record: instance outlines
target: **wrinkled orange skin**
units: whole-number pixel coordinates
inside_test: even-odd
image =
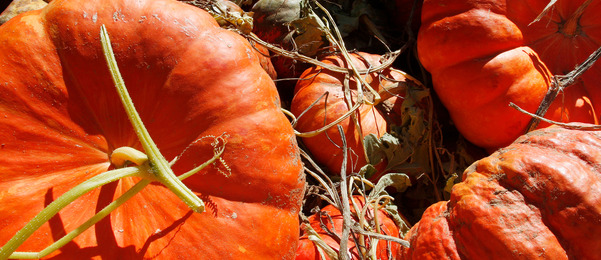
[[[286,117],[281,113],[276,88],[261,66],[249,43],[237,34],[220,28],[210,15],[196,7],[170,0],[107,0],[103,1],[55,0],[44,9],[20,15],[0,27],[0,243],[1,246],[49,203],[68,190],[86,179],[112,168],[108,159],[112,150],[121,146],[141,147],[119,100],[102,53],[99,36],[101,24],[106,25],[120,69],[134,103],[152,137],[167,160],[171,160],[188,148],[172,169],[178,176],[214,156],[210,138],[195,142],[198,138],[227,134],[227,144],[222,157],[231,170],[231,175],[218,163],[183,181],[206,203],[206,211],[200,214],[194,213],[177,197],[161,185],[152,184],[100,222],[60,250],[49,256],[55,259],[281,259],[294,258],[298,239],[298,213],[303,195],[304,176],[294,133]],[[94,190],[67,207],[23,244],[17,251],[39,251],[78,226],[138,181],[133,177]]]
[[[344,92],[344,75],[326,70],[319,67],[314,67],[305,71],[296,85],[294,97],[291,104],[291,112],[299,118],[295,129],[301,132],[308,132],[317,130],[343,116],[350,108],[345,101]],[[363,146],[361,140],[370,133],[380,136],[387,132],[390,123],[386,120],[400,124],[400,111],[395,111],[394,107],[399,108],[402,102],[402,98],[392,97],[386,101],[393,105],[393,112],[387,115],[381,112],[373,106],[364,104],[358,110],[357,116],[362,132],[362,136],[353,122],[348,118],[339,123],[344,131],[347,145],[352,150],[348,157],[347,172],[355,172],[366,163]],[[342,142],[337,126],[333,126],[323,133],[312,137],[303,138],[303,142],[318,162],[324,165],[334,174],[339,174],[343,163]],[[404,81],[405,77],[397,71],[388,69],[383,71],[384,77],[380,77],[375,73],[371,73],[364,79],[377,91],[381,90],[395,83],[385,79],[394,79],[398,81]],[[355,65],[359,69],[366,69],[369,65],[374,66],[381,64],[379,55],[360,53],[361,59],[355,54],[351,56]],[[347,67],[340,56],[329,56],[321,61],[330,64],[334,64],[341,67]],[[357,99],[356,82],[351,79],[350,84],[353,100]],[[326,98],[321,96],[326,92],[330,94]],[[299,117],[306,109],[309,109],[305,114]],[[318,101],[315,105],[311,106],[314,101]],[[403,90],[399,96],[405,95]]]
[[[559,0],[551,11],[538,22],[529,25],[550,1],[544,0],[425,0],[422,9],[422,24],[418,37],[418,52],[420,61],[431,74],[435,90],[450,114],[454,123],[462,134],[473,143],[490,151],[508,145],[524,132],[530,117],[507,105],[511,102],[534,114],[550,85],[551,76],[566,74],[583,61],[601,45],[601,20],[597,18],[601,10],[601,3],[595,0],[588,6],[571,29],[564,28],[567,20],[584,1],[580,0]],[[601,101],[601,65],[597,64],[583,75],[582,80],[559,96],[547,112],[546,117],[558,121],[598,123],[601,106],[596,104]]]
[[[316,231],[326,244],[333,248],[336,252],[340,254],[339,250],[340,246],[339,241],[326,232],[321,226],[322,222],[331,231],[335,232],[340,237],[342,233],[343,216],[340,211],[331,204],[321,209],[322,215],[317,213],[309,217],[310,226]],[[300,238],[295,260],[321,260],[320,254],[314,242],[308,239],[308,234],[303,234]],[[381,230],[381,234],[398,237],[399,230],[393,219],[383,210],[378,210],[377,215]],[[382,260],[393,259],[401,246],[397,243],[381,240],[378,243],[376,253],[377,258]],[[348,249],[353,259],[360,259],[358,253],[358,248],[351,236],[348,242]],[[360,211],[365,205],[364,197],[355,195],[353,199],[358,206]],[[374,212],[372,208],[368,212],[371,217],[369,221],[373,221],[373,216]],[[351,203],[351,213],[355,211]],[[366,244],[369,244],[369,239],[365,239]],[[390,251],[392,258],[387,254]],[[358,219],[353,220],[358,221]]]
[[[519,138],[512,144],[475,163],[466,170],[463,181],[453,187],[450,199],[430,206],[424,213],[421,220],[404,237],[412,246],[407,249],[403,248],[399,258],[405,259],[598,259],[601,251],[601,171],[598,166],[601,162],[601,132],[569,130],[557,127],[550,127],[532,132]]]

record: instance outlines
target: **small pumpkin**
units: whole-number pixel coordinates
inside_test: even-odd
[[[167,0],[54,0],[44,9],[19,15],[0,27],[0,214],[0,245],[2,245],[49,203],[82,181],[114,168],[109,159],[116,147],[127,146],[142,149],[121,105],[102,53],[99,36],[101,24],[106,25],[123,78],[141,118],[164,156],[169,160],[181,155],[171,169],[178,174],[188,171],[214,155],[209,137],[227,134],[227,143],[222,158],[227,165],[216,164],[185,180],[185,184],[206,203],[205,213],[194,213],[163,185],[151,184],[111,214],[48,258],[56,259],[139,259],[148,258],[165,259],[188,258],[225,259],[289,259],[294,257],[298,238],[298,214],[303,195],[304,177],[295,135],[286,117],[281,113],[278,94],[272,80],[261,67],[251,45],[236,33],[222,29],[208,12],[183,3]],[[79,225],[137,182],[138,178],[127,178],[94,190],[69,205],[21,246],[17,251],[39,251]]]
[[[571,130],[554,126],[532,132],[519,138],[512,144],[475,163],[464,172],[462,182],[453,186],[450,199],[430,206],[424,213],[420,221],[412,227],[405,237],[411,244],[411,248],[402,248],[400,259],[598,259],[601,248],[601,146],[601,132],[593,131]]]
[[[310,132],[320,129],[337,120],[350,111],[352,105],[348,104],[348,99],[357,102],[357,84],[354,78],[349,80],[349,90],[346,95],[344,85],[345,77],[344,73],[329,71],[321,67],[316,66],[308,69],[302,74],[295,87],[295,92],[291,105],[291,112],[297,117],[296,128],[299,132]],[[380,73],[373,72],[362,76],[369,85],[375,90],[390,97],[386,102],[391,109],[387,111],[377,109],[374,105],[363,104],[356,110],[357,126],[349,117],[338,123],[343,129],[347,145],[352,151],[349,155],[348,159],[347,171],[357,171],[366,163],[366,159],[363,144],[363,138],[371,133],[379,137],[388,131],[390,122],[400,123],[400,104],[405,90],[403,85],[398,83],[407,80],[400,71],[388,68]],[[317,162],[323,164],[332,174],[339,174],[343,163],[342,141],[338,128],[334,126],[317,135],[302,138],[303,142],[314,156]],[[364,53],[357,53],[350,56],[357,69],[364,70],[381,64],[380,55]],[[322,62],[345,68],[350,68],[341,56],[334,55],[324,58]],[[365,89],[366,93],[364,99],[373,98]],[[394,91],[392,97],[388,91]]]
[[[434,88],[458,129],[466,138],[475,144],[491,151],[508,145],[525,131],[530,118],[507,105],[511,102],[532,113],[536,111],[551,84],[552,75],[565,75],[590,56],[601,44],[601,20],[597,17],[601,9],[601,2],[586,0],[558,0],[539,21],[533,22],[551,1],[545,0],[492,0],[476,1],[454,0],[425,0],[422,7],[421,26],[417,42],[419,58],[424,67],[431,73]],[[598,123],[601,110],[601,65],[597,63],[581,77],[578,83],[562,92],[547,112],[546,117],[556,121]],[[540,127],[549,126],[542,123]]]
[[[304,231],[300,238],[296,258],[298,260],[317,260],[322,259],[317,245],[309,239],[310,235],[319,236],[324,243],[339,254],[340,244],[339,240],[342,233],[343,225],[343,216],[339,209],[332,205],[328,205],[308,218],[308,222],[302,225],[308,225],[315,233]],[[373,205],[365,205],[365,200],[364,196],[354,195],[350,204],[352,216],[353,220],[359,222],[358,214],[353,205],[354,203],[359,211],[367,207],[363,222],[372,224],[373,232],[394,237],[399,237],[399,229],[396,223],[393,219],[385,210],[381,209],[375,211]],[[401,246],[395,242],[379,240],[375,250],[377,259],[395,259],[394,257]],[[362,237],[362,242],[365,247],[360,249],[355,243],[361,239],[359,233],[354,233],[349,239],[348,246],[349,254],[352,259],[360,259],[359,255],[362,250],[366,250],[375,245],[371,245],[367,236]],[[378,228],[374,227],[377,222]]]

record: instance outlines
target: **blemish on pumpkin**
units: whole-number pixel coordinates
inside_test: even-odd
[[[243,246],[239,245],[238,246],[238,250],[243,253],[245,253],[247,251]]]
[[[125,17],[126,16],[121,13],[121,10],[118,10],[113,13],[113,19],[116,23],[120,18],[123,22],[126,22]]]
[[[39,18],[38,20],[36,16],[24,16],[21,21],[30,27],[36,34],[40,35],[44,33],[44,30],[43,23],[40,23]]]

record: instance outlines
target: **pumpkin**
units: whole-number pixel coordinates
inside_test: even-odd
[[[305,133],[317,130],[339,119],[351,109],[347,102],[347,98],[357,102],[357,88],[355,78],[349,81],[350,95],[346,94],[344,85],[345,73],[329,71],[317,66],[308,69],[302,74],[296,85],[294,96],[291,103],[291,112],[297,117],[296,126],[297,131]],[[363,104],[356,110],[357,126],[350,117],[336,124],[342,127],[348,148],[352,150],[349,154],[347,169],[354,172],[366,164],[366,158],[363,146],[363,138],[371,133],[379,137],[388,131],[389,121],[400,125],[400,104],[403,99],[392,96],[386,91],[394,91],[397,96],[404,96],[404,87],[397,83],[406,79],[400,71],[388,68],[380,73],[373,72],[362,76],[369,85],[375,90],[391,97],[386,101],[392,109],[387,112],[377,109],[374,105]],[[338,128],[334,126],[317,135],[302,138],[303,143],[312,154],[317,162],[325,166],[332,174],[339,174],[343,163],[342,140]],[[375,54],[357,53],[350,56],[357,69],[365,69],[380,65],[380,56]],[[324,58],[322,62],[342,67],[349,67],[341,56],[334,55]],[[364,99],[370,98],[366,91]]]
[[[207,10],[211,10],[214,16],[222,28],[231,28],[240,30],[244,33],[249,33],[244,31],[248,29],[247,27],[252,27],[252,13],[246,13],[240,6],[233,2],[228,0],[214,0],[192,1],[179,0]],[[261,65],[274,81],[277,77],[277,73],[271,61],[269,50],[265,46],[251,42],[256,52],[257,52]]]
[[[316,233],[304,232],[300,238],[296,258],[298,260],[317,260],[322,259],[317,245],[309,239],[309,235],[316,234],[321,238],[324,243],[340,254],[340,238],[343,228],[343,216],[339,209],[332,205],[328,205],[308,218],[308,223],[303,225],[309,225]],[[396,223],[393,219],[385,210],[381,209],[374,211],[373,206],[366,210],[366,216],[365,221],[371,224],[378,223],[379,227],[379,233],[385,235],[396,237],[399,235],[399,229]],[[377,259],[394,259],[394,257],[401,246],[397,243],[384,240],[379,240],[375,250]],[[359,254],[359,250],[366,250],[365,248],[361,249],[354,243],[360,239],[359,234],[355,233],[350,235],[348,243],[349,256],[353,259],[360,259]],[[364,207],[369,207],[365,203],[365,198],[355,194],[351,203],[351,211],[353,220],[359,222],[353,203],[357,205],[359,210],[363,210]],[[371,246],[367,236],[363,236],[363,240],[364,246]],[[377,216],[373,216],[376,211]],[[374,222],[376,217],[378,222]],[[337,237],[332,235],[332,231]],[[374,230],[372,232],[376,231],[373,225]]]
[[[537,22],[532,23],[550,1],[544,0],[492,0],[476,1],[454,0],[425,0],[422,7],[421,26],[418,37],[418,52],[421,63],[432,75],[434,89],[449,112],[454,123],[462,134],[473,143],[490,151],[508,145],[526,130],[530,117],[508,106],[512,102],[522,108],[533,113],[537,110],[551,83],[551,76],[567,74],[601,46],[600,20],[597,15],[601,10],[600,1],[568,0],[558,0],[551,9]],[[578,83],[562,92],[547,112],[546,117],[555,121],[599,123],[601,95],[601,66],[597,63],[581,77]],[[540,124],[543,128],[549,124]]]
[[[58,251],[48,256],[54,259],[140,259],[145,258],[168,259],[289,259],[294,257],[298,239],[298,214],[304,190],[304,175],[294,132],[287,118],[281,113],[277,91],[271,79],[261,67],[251,45],[236,33],[220,28],[211,15],[196,7],[170,0],[54,0],[44,9],[19,15],[0,27],[0,245],[2,245],[48,204],[80,182],[114,168],[109,159],[116,148],[126,146],[142,149],[120,102],[104,58],[99,38],[100,26],[106,25],[123,78],[142,120],[166,159],[180,158],[171,168],[180,175],[213,157],[212,136],[228,137],[222,157],[224,164],[216,164],[185,180],[184,184],[206,203],[205,213],[194,213],[181,200],[162,185],[151,184],[111,214]],[[138,182],[140,178],[126,178],[94,190],[73,202],[33,234],[17,251],[39,251],[72,230]]]
[[[400,255],[402,259],[598,259],[601,248],[601,169],[601,133],[597,131],[571,130],[555,126],[531,132],[519,138],[512,144],[474,163],[463,173],[463,181],[453,186],[449,201],[438,202],[427,209],[419,222],[412,227],[405,237],[411,244],[410,248],[403,248]]]

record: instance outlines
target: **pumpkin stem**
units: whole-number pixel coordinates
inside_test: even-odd
[[[200,213],[204,211],[204,202],[197,196],[175,176],[166,159],[163,157],[158,148],[150,136],[134,106],[131,97],[130,97],[120,73],[111,45],[110,39],[105,26],[102,24],[100,35],[104,54],[110,70],[115,85],[125,109],[137,135],[147,155],[156,178],[160,182],[168,188],[174,193],[190,208],[195,212]]]
[[[37,259],[42,258],[59,249],[68,243],[95,224],[107,216],[117,208],[126,202],[152,182],[152,179],[145,178],[136,184],[118,198],[105,207],[92,217],[75,229],[46,248],[39,252],[15,252],[10,254],[10,258],[23,259]],[[227,140],[222,136],[214,137],[214,156],[210,159],[199,166],[179,176],[178,179],[183,180],[198,172],[207,166],[216,162],[221,156],[224,151]],[[13,246],[7,247],[8,243],[0,251],[0,259],[5,259],[3,256],[8,254],[13,251],[31,235],[27,233],[17,233],[13,239],[17,240]],[[62,207],[58,208],[55,213],[54,210],[48,214],[48,219],[55,215]],[[113,175],[116,169],[99,175]],[[32,233],[40,227],[38,226],[31,226],[29,230],[32,230]],[[40,219],[36,223],[44,223],[48,220]],[[136,169],[140,167],[130,167],[120,169]],[[144,172],[143,170],[139,170],[134,176]],[[82,183],[72,190],[76,189],[84,183]],[[176,159],[169,164],[174,164]],[[64,197],[67,193],[64,194],[59,200]],[[48,209],[54,202],[47,207]],[[42,215],[42,211],[38,216]],[[65,204],[67,206],[70,202]],[[20,237],[15,239],[18,235]],[[6,246],[6,254],[5,253]]]
[[[560,26],[559,31],[563,34],[568,37],[575,37],[581,34],[581,27],[579,23],[581,17],[583,13],[586,8],[592,1],[593,0],[587,0],[562,24]]]
[[[142,152],[129,147],[116,148],[111,155],[111,162],[117,166],[122,166],[128,161],[132,162],[138,166],[121,168],[101,173],[87,180],[68,191],[51,203],[12,237],[0,250],[0,260],[11,258],[26,259],[38,259],[44,257],[65,245],[127,201],[153,181],[158,180],[178,196],[194,211],[199,213],[204,210],[204,203],[180,181],[198,172],[210,164],[214,163],[218,160],[222,160],[221,156],[224,151],[227,142],[225,134],[217,137],[211,136],[216,140],[212,143],[214,155],[210,160],[184,174],[176,177],[171,169],[177,158],[170,163],[166,161],[151,138],[136,110],[120,75],[105,27],[101,26],[101,39],[106,59],[118,92],[131,122],[144,148],[149,153],[148,157]],[[96,188],[126,177],[133,177],[135,176],[144,178],[118,198],[71,232],[40,252],[14,252],[22,244],[37,230],[65,207],[84,194]]]
[[[141,165],[147,161],[148,161],[148,156],[140,151],[135,149],[131,147],[120,147],[112,151],[110,158],[112,164],[117,167],[120,168],[126,165],[127,162],[131,162],[137,165]]]

